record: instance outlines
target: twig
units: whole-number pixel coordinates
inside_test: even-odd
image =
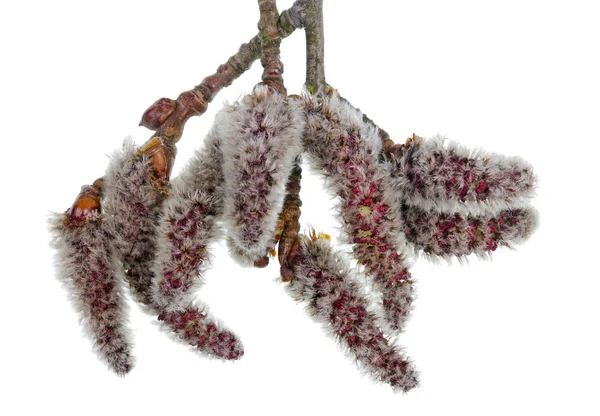
[[[203,114],[206,110],[208,105],[220,90],[230,85],[233,81],[250,68],[253,62],[260,58],[262,51],[260,35],[256,35],[247,43],[242,44],[237,53],[230,57],[227,62],[219,66],[216,73],[207,77],[198,85],[191,90],[181,93],[176,101],[163,98],[154,103],[144,114],[139,124],[156,131],[151,138],[160,137],[175,143],[181,138],[186,121],[191,117]],[[281,13],[277,25],[277,31],[282,39],[290,35],[296,29],[302,27],[300,22],[305,20],[304,13],[310,11],[304,7],[305,0],[297,0],[291,8]]]
[[[282,76],[283,70],[283,65],[280,59],[280,49],[281,37],[278,31],[277,24],[279,17],[276,4],[276,0],[258,0],[260,15],[260,20],[258,24],[259,34],[261,40],[262,50],[262,54],[261,63],[264,69],[262,77],[262,82],[276,89],[283,95],[288,95],[284,85]]]
[[[233,81],[250,68],[253,62],[261,56],[261,44],[260,35],[256,35],[247,43],[242,44],[237,53],[230,57],[227,62],[219,66],[216,73],[207,77],[197,86],[192,89],[181,94],[177,100],[162,98],[158,100],[144,112],[140,125],[156,131],[153,135],[140,149],[141,153],[152,152],[156,153],[157,138],[162,138],[174,145],[181,138],[185,124],[190,117],[203,114],[206,110],[208,105],[220,90],[230,85]],[[277,29],[281,39],[288,37],[298,28],[302,27],[300,21],[304,13],[303,1],[297,0],[290,9],[284,11],[278,16]],[[174,157],[174,146],[168,146],[163,142],[170,150],[171,155],[163,154],[156,155],[157,170],[163,170],[163,176],[169,177]],[[101,177],[95,181],[102,181]]]
[[[306,88],[313,94],[319,92],[324,92],[326,88],[324,66],[324,38],[323,15],[323,0],[297,0],[290,12],[289,18],[293,25],[304,28],[306,37]]]
[[[297,0],[292,8],[288,13],[288,19],[294,27],[304,27],[306,35],[306,81],[305,85],[311,94],[321,94],[325,92],[326,88],[324,69],[324,41],[323,18],[323,0]],[[279,215],[277,232],[275,240],[279,241],[278,250],[278,257],[280,264],[280,273],[283,281],[292,281],[294,277],[294,272],[291,266],[293,259],[299,252],[298,239],[300,228],[299,218],[300,218],[302,202],[299,195],[301,175],[301,161],[298,157],[286,188],[286,195],[283,208]]]

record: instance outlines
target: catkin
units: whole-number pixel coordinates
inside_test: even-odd
[[[50,229],[53,235],[52,245],[57,250],[57,255],[60,277],[69,291],[75,306],[81,317],[81,322],[85,331],[93,341],[95,353],[114,371],[121,376],[128,373],[133,366],[134,361],[131,351],[131,341],[126,325],[125,308],[121,285],[112,258],[110,239],[103,216],[99,211],[89,213],[79,224],[68,223],[69,214],[53,214],[50,218]]]
[[[307,112],[307,130],[305,141],[307,158],[313,168],[325,174],[328,188],[338,196],[342,223],[348,242],[353,245],[353,253],[382,295],[382,304],[385,318],[391,331],[398,332],[403,328],[408,318],[415,293],[405,250],[404,228],[386,167],[379,161],[382,145],[378,128],[365,121],[361,112],[339,97],[336,91],[330,91],[321,101],[305,93],[304,105]]]
[[[277,217],[283,206],[286,183],[294,165],[294,160],[302,151],[302,136],[304,132],[305,118],[299,102],[277,92],[265,85],[258,84],[254,89],[253,93],[244,97],[238,102],[225,108],[217,116],[217,126],[223,141],[223,167],[225,187],[224,204],[224,217],[228,234],[228,242],[232,256],[240,263],[247,266],[264,257],[273,245],[273,235],[277,222]]]
[[[368,301],[361,295],[362,290],[353,278],[348,265],[339,255],[333,251],[327,238],[313,234],[311,238],[300,235],[300,251],[294,269],[294,279],[287,287],[288,292],[298,300],[305,302],[311,315],[321,322],[326,330],[334,335],[344,349],[348,351],[357,361],[364,371],[379,381],[387,383],[396,389],[406,392],[418,385],[418,374],[410,360],[403,356],[400,349],[391,344],[389,340],[378,326],[377,318],[369,309]]]

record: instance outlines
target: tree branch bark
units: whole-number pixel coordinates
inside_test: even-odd
[[[311,93],[324,92],[326,87],[324,67],[324,36],[323,13],[323,0],[297,0],[290,12],[288,17],[291,23],[297,27],[302,27],[305,29],[306,43],[306,86]]]

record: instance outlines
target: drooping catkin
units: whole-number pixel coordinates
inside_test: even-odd
[[[470,150],[440,136],[425,140],[414,135],[405,144],[395,147],[395,151],[388,155],[388,168],[396,194],[401,196],[408,205],[418,206],[426,210],[434,210],[447,213],[459,212],[464,213],[495,213],[508,208],[515,208],[526,205],[529,199],[534,196],[537,179],[530,164],[519,157],[508,157],[478,150]]]
[[[455,256],[459,258],[475,253],[480,256],[487,256],[501,246],[509,247],[525,242],[537,227],[537,212],[532,208],[519,208],[503,210],[495,215],[469,215],[458,213],[450,214],[428,211],[412,206],[405,205],[401,208],[407,240],[413,244],[417,250],[444,258]]]
[[[408,318],[415,293],[405,251],[404,228],[386,167],[378,160],[382,147],[379,131],[374,125],[363,120],[361,112],[339,97],[336,91],[330,90],[327,96],[319,100],[305,93],[304,105],[307,112],[307,132],[305,136],[306,152],[312,167],[326,174],[326,184],[340,199],[339,205],[343,227],[349,243],[353,244],[353,252],[359,263],[364,265],[366,273],[371,277],[374,285],[381,293],[384,315],[390,330],[396,332],[402,329]]]
[[[216,222],[223,210],[223,183],[221,142],[214,127],[205,140],[205,148],[197,152],[178,178],[173,180],[169,198],[164,202],[163,211],[158,221],[156,240],[156,259],[152,269],[154,275],[152,289],[153,304],[160,310],[159,320],[169,327],[171,331],[201,352],[228,359],[237,359],[243,355],[243,345],[234,334],[218,325],[208,316],[204,306],[195,306],[193,292],[203,281],[203,277],[209,258],[208,245],[214,241],[219,232]]]
[[[144,305],[151,305],[151,285],[153,274],[151,269],[155,256],[155,230],[162,207],[165,195],[153,180],[153,174],[152,155],[148,153],[140,153],[138,148],[128,139],[124,144],[122,151],[115,152],[104,177],[105,183],[105,198],[103,202],[107,216],[107,225],[114,238],[113,242],[117,255],[122,263],[126,279],[129,284],[133,297]]]
[[[172,331],[175,335],[195,348],[198,352],[224,359],[233,360],[240,358],[244,353],[242,345],[236,335],[231,332],[218,327],[216,323],[207,314],[203,309],[190,304],[190,306],[180,311],[168,312],[164,311],[159,314],[158,319]]]
[[[228,233],[228,242],[232,256],[240,263],[247,266],[264,257],[273,246],[273,234],[276,227],[278,214],[282,208],[287,180],[292,170],[295,158],[302,152],[302,136],[304,131],[305,119],[300,103],[260,83],[254,89],[253,93],[244,97],[238,102],[225,108],[216,116],[220,136],[223,140],[223,170],[225,174],[224,218]]]
[[[363,370],[377,380],[390,384],[393,388],[406,392],[418,385],[418,375],[411,362],[401,354],[401,350],[391,344],[377,324],[377,318],[369,309],[368,301],[361,295],[361,288],[353,279],[349,266],[343,258],[333,251],[327,238],[313,234],[310,238],[303,235],[299,235],[300,253],[296,258],[294,269],[294,279],[287,287],[288,292],[298,300],[305,302],[310,313],[321,323],[327,331],[332,333],[340,343],[357,361]]]
[[[94,342],[94,350],[111,369],[121,376],[131,371],[134,361],[131,351],[130,335],[126,327],[125,308],[121,285],[112,256],[110,245],[111,237],[106,228],[106,221],[98,208],[79,215],[76,222],[72,221],[69,212],[62,214],[54,214],[49,218],[50,228],[53,235],[52,245],[57,251],[57,263],[60,277],[69,291],[75,306],[81,317],[81,321],[85,331]],[[99,199],[98,192],[91,187],[84,187],[80,196],[87,193]]]

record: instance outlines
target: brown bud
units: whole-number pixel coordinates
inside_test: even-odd
[[[81,226],[85,224],[87,218],[89,218],[92,214],[101,212],[100,198],[101,194],[100,190],[94,186],[87,185],[82,187],[81,191],[68,212],[68,216],[66,222],[68,226]]]
[[[420,143],[423,141],[423,138],[413,133],[412,137],[408,138],[405,143],[401,144],[396,144],[390,139],[386,132],[382,137],[383,145],[383,151],[388,158],[400,158],[407,148]]]
[[[298,239],[296,239],[293,244],[289,254],[286,260],[286,263],[291,266],[295,266],[298,260],[298,256],[300,256],[301,252],[300,244]]]
[[[405,144],[405,146],[409,146],[414,144],[418,144],[422,142],[423,140],[423,138],[419,136],[417,136],[414,132],[412,136],[412,137],[407,138],[407,140]]]
[[[159,186],[163,186],[170,176],[175,156],[175,148],[168,142],[158,137],[154,137],[140,148],[139,153],[150,156],[150,161],[152,168],[150,180]]]
[[[264,268],[268,266],[269,262],[269,257],[267,256],[265,256],[260,259],[254,261],[254,266],[258,268]]]
[[[146,127],[152,130],[157,130],[175,110],[177,103],[177,101],[167,98],[161,98],[149,107],[144,113],[140,122],[140,126]]]
[[[104,190],[104,179],[101,177],[100,177],[93,182],[92,186],[96,187],[100,192],[101,194]]]
[[[296,237],[286,258],[281,262],[280,273],[283,282],[289,282],[294,279],[294,275],[293,268],[297,263],[301,254],[301,250],[299,241]]]
[[[292,268],[286,265],[282,265],[280,268],[280,272],[281,278],[283,282],[291,282],[294,278],[294,274]]]

